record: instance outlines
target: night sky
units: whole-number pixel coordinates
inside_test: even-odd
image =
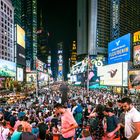
[[[56,57],[55,57],[57,52],[55,51],[57,51],[56,46],[57,48],[57,43],[63,41],[64,43],[64,59],[67,60],[66,62],[65,60],[65,68],[66,72],[68,71],[68,58],[70,54],[70,50],[72,45],[72,41],[75,40],[76,40],[77,33],[76,32],[76,25],[77,27],[76,20],[76,0],[38,0],[38,15],[39,15],[42,8],[43,18],[43,23],[50,35],[48,41],[48,45],[51,49],[52,53],[52,58],[55,63],[53,63],[52,67],[55,69],[54,67],[56,66]]]

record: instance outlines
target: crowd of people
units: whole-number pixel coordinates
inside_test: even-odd
[[[138,96],[132,99],[131,96],[125,96],[123,97],[117,94],[114,94],[104,89],[100,90],[87,91],[85,88],[80,87],[76,87],[70,86],[68,87],[57,84],[54,89],[53,87],[48,89],[42,89],[37,97],[33,94],[23,101],[18,102],[11,105],[5,105],[0,107],[0,140],[53,140],[53,138],[56,134],[62,140],[111,140],[115,139],[128,140],[140,140],[140,114],[137,108],[137,105],[135,105],[139,100]]]

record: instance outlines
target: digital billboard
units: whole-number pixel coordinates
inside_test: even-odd
[[[134,44],[138,42],[140,42],[140,31],[138,31],[134,33],[133,36],[133,42]]]
[[[17,23],[17,44],[18,44],[24,48],[25,48],[25,32]]]
[[[38,59],[37,58],[36,65],[36,69],[43,72],[44,70],[44,63]]]
[[[113,64],[115,63],[129,61],[130,59],[130,54],[131,38],[131,34],[129,33],[113,41],[108,44],[108,64]]]
[[[17,44],[17,64],[20,64],[24,66],[26,65],[25,54],[25,49],[21,46]]]
[[[48,75],[42,72],[38,72],[38,80],[41,81],[48,81],[49,78]]]
[[[26,76],[26,81],[29,82],[36,82],[36,73],[27,73]]]
[[[16,63],[8,61],[1,59],[0,60],[0,76],[9,77],[15,77],[16,75]]]
[[[136,90],[140,89],[140,70],[133,70],[129,71],[129,76],[128,87],[130,90],[134,89],[138,89]]]
[[[17,66],[17,81],[23,81],[23,68],[18,68]]]
[[[100,78],[100,83],[101,85],[114,86],[127,86],[128,84],[127,85],[128,73],[128,63],[126,62],[122,62],[124,63],[120,63],[108,65],[101,67],[98,69],[98,75]]]
[[[138,46],[134,46],[133,49],[133,61],[134,65],[140,65],[140,45],[136,45]]]

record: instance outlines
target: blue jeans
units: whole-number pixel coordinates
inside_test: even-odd
[[[65,138],[62,136],[60,140],[72,140],[72,137],[66,138]]]

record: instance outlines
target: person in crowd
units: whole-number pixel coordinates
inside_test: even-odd
[[[16,112],[13,112],[13,113],[10,118],[10,123],[11,127],[15,127],[14,126],[17,120],[17,116]]]
[[[118,138],[119,137],[119,133],[118,132],[120,128],[120,126],[118,118],[115,116],[114,111],[112,108],[106,108],[104,112],[105,112],[106,118],[106,127],[107,125],[106,132],[106,139],[109,140],[113,140],[114,138]]]
[[[38,123],[39,133],[39,138],[42,140],[46,140],[46,132],[48,128],[47,124],[45,123],[43,118],[41,118],[39,124]]]
[[[122,102],[119,98],[119,100],[117,100],[117,107],[115,109],[115,113],[118,118],[119,118],[122,112],[124,111],[122,106]]]
[[[21,123],[23,121],[23,117],[19,117],[14,126],[14,130],[17,130],[17,128]]]
[[[6,127],[6,122],[4,121],[0,121],[0,140],[7,140],[9,136],[10,132],[9,128]]]
[[[84,126],[85,125],[89,124],[89,120],[88,116],[90,115],[93,110],[93,109],[92,105],[88,105],[85,109],[84,114],[84,124],[85,122]]]
[[[19,125],[17,128],[17,130],[15,130],[11,137],[11,140],[20,140],[20,139],[22,132],[23,128],[22,125]]]
[[[4,119],[7,121],[11,120],[10,119],[11,114],[9,110],[9,107],[6,107],[4,113]]]
[[[82,132],[82,138],[77,138],[77,140],[93,140],[90,134],[89,130],[83,129]],[[95,138],[95,140],[96,140],[96,139]]]
[[[62,106],[62,104],[56,103],[54,106],[54,107],[56,114],[60,113],[62,114],[61,117],[61,130],[62,136],[61,140],[72,140],[72,138],[73,138],[75,134],[75,130],[78,126],[78,125],[75,120],[72,113],[67,109]]]
[[[93,136],[95,140],[101,140],[104,135],[104,131],[103,122],[104,116],[103,112],[104,110],[104,106],[100,104],[98,104],[95,109],[94,112],[93,112],[87,117],[90,118],[91,122],[90,123],[90,129]]]
[[[123,108],[125,112],[125,137],[129,140],[140,140],[140,112],[134,107],[131,99],[127,97],[126,97],[122,99],[123,107]]]
[[[31,124],[28,122],[28,117],[26,116],[25,115],[22,122],[21,120],[21,124],[23,127],[23,132],[31,132],[32,130]]]
[[[36,123],[34,123],[36,122],[32,123],[32,135],[33,133],[36,137],[37,138],[38,138],[39,132],[39,128],[38,128]]]

